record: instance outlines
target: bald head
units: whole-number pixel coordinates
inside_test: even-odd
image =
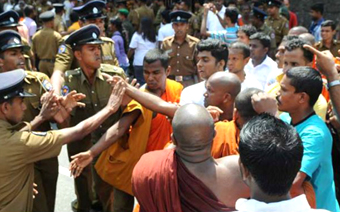
[[[313,46],[314,46],[315,42],[315,38],[312,34],[308,33],[302,33],[304,34],[300,34],[299,37],[300,38],[305,41],[309,43]]]
[[[187,104],[180,107],[176,112],[173,119],[172,123],[173,131],[173,135],[179,148],[183,148],[190,147],[206,145],[211,143],[214,137],[214,122],[211,116],[205,108],[199,105],[193,104]]]
[[[226,93],[230,93],[233,99],[235,99],[237,95],[238,95],[241,89],[241,83],[239,79],[236,75],[232,73],[222,72],[217,72],[210,76],[208,80],[210,85],[214,87],[216,89],[218,89],[225,92]]]
[[[288,35],[297,35],[297,36],[304,33],[308,33],[308,32],[307,28],[306,28],[302,26],[298,26],[291,28],[288,33]]]

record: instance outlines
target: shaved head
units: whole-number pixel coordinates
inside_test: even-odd
[[[315,38],[312,34],[308,33],[302,33],[304,34],[300,34],[299,37],[300,38],[305,41],[309,43],[313,46],[314,46],[315,42]]]
[[[302,26],[298,26],[291,28],[288,33],[288,35],[297,35],[297,36],[304,33],[308,33],[308,29]]]
[[[232,73],[222,72],[216,72],[208,79],[209,83],[216,89],[219,89],[225,92],[230,93],[234,100],[239,93],[241,89],[241,83],[239,79],[236,75]]]
[[[213,140],[215,134],[214,127],[214,122],[211,116],[205,108],[199,105],[193,104],[187,104],[180,107],[176,112],[173,119],[172,123],[173,131],[173,135],[179,148],[187,149],[188,148],[211,144]]]

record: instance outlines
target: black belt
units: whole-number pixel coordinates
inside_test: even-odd
[[[53,63],[56,61],[53,59],[40,59],[40,61],[48,62]]]
[[[194,80],[194,76],[192,75],[188,75],[184,76],[180,75],[170,75],[169,78],[174,80],[178,82],[187,81]]]

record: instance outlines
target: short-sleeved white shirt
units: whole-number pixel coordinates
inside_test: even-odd
[[[172,27],[172,23],[169,23],[164,25],[159,29],[158,34],[158,38],[157,40],[161,42],[165,39],[164,38],[171,36],[173,36],[175,33]]]
[[[144,40],[142,36],[142,34],[137,34],[139,33],[135,32],[132,37],[129,47],[130,48],[135,49],[135,52],[133,64],[135,66],[142,66],[145,54],[151,49],[157,48],[156,47],[156,42],[152,42],[146,39]]]
[[[183,89],[180,100],[180,105],[183,105],[191,103],[197,104],[203,106],[204,106],[204,94],[206,91],[205,82],[207,81],[202,81],[202,82],[189,86]]]

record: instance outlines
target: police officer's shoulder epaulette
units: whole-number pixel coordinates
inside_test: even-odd
[[[69,37],[69,35],[65,35],[62,37],[64,41]]]
[[[320,41],[315,44],[313,45],[316,47],[320,47],[322,44],[322,42]]]
[[[170,36],[163,39],[163,42],[166,42],[172,39],[174,39],[174,35],[172,36]]]
[[[109,42],[114,43],[114,42],[111,38],[105,37],[100,37],[101,40],[105,42]]]
[[[188,35],[189,39],[194,40],[192,41],[198,42],[201,40],[193,36]]]
[[[108,74],[113,75],[118,75],[125,78],[125,73],[123,69],[117,66],[112,65],[108,64],[101,64],[101,71]]]
[[[340,40],[335,40],[336,45],[337,44],[340,44]]]
[[[49,77],[45,74],[40,72],[34,71],[25,71],[26,75],[26,78],[29,79],[37,79],[42,81],[45,80],[49,80]]]
[[[70,83],[72,79],[72,78],[76,77],[80,77],[81,76],[81,72],[80,68],[76,68],[78,69],[70,70],[66,71],[65,74],[65,79],[67,79]]]

